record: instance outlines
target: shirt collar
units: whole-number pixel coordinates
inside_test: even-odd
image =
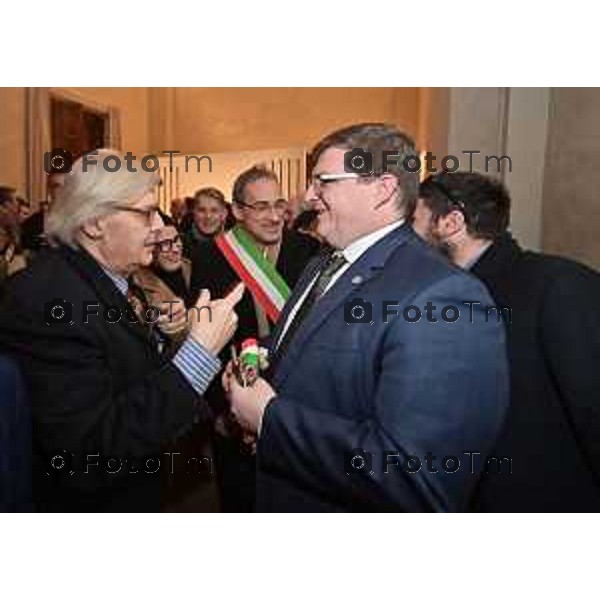
[[[102,269],[105,273],[112,281],[121,293],[125,296],[127,295],[129,286],[127,279],[109,270],[101,265]]]
[[[400,219],[366,235],[354,241],[345,248],[342,253],[349,264],[353,263],[372,246],[389,233],[399,227],[404,223],[404,219]]]

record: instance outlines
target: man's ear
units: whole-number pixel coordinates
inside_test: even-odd
[[[466,222],[463,213],[459,210],[453,210],[440,220],[443,222],[444,232],[445,236],[450,236],[463,231],[466,229]]]
[[[397,197],[401,192],[397,178],[389,173],[385,173],[377,178],[378,192],[378,200],[374,208],[376,210],[391,202],[397,203],[396,201]]]
[[[101,239],[104,235],[105,223],[103,218],[99,217],[91,220],[82,225],[81,230],[82,234],[87,238],[92,240],[96,240]]]
[[[242,221],[243,223],[244,218],[244,214],[238,203],[234,202],[232,202],[231,206],[233,215],[236,221]]]

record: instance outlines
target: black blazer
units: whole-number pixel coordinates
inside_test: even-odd
[[[21,244],[23,249],[37,251],[44,245],[43,237],[44,229],[44,213],[42,210],[38,210],[26,219],[21,226]]]
[[[589,268],[569,260],[522,250],[508,233],[487,249],[472,270],[488,287],[497,304],[511,308],[513,322],[507,325],[509,360],[511,372],[511,406],[494,455],[512,457],[512,474],[494,474],[492,468],[483,480],[476,504],[478,510],[499,512],[514,511],[598,511],[600,505],[600,275]]]
[[[170,457],[160,456],[161,444],[175,436],[192,423],[196,394],[175,366],[161,356],[142,325],[126,317],[127,301],[93,258],[83,251],[60,248],[43,250],[29,269],[19,273],[12,279],[0,308],[0,350],[19,362],[31,399],[33,419],[34,467],[34,497],[40,510],[73,511],[139,511],[159,509],[159,471],[171,467]],[[47,324],[50,308],[58,298],[72,303],[72,315],[64,322]],[[115,307],[123,317],[116,323],[108,323],[102,316],[107,307]],[[90,316],[86,324],[83,312],[84,302],[97,303],[99,316]],[[57,454],[64,455],[64,468],[58,469],[63,460],[50,461]],[[106,463],[108,457],[116,457],[120,462]],[[85,463],[100,462],[99,466],[90,465],[85,473]],[[156,473],[158,459],[163,459]],[[141,462],[151,456],[149,464]],[[87,457],[98,453],[99,458]]]

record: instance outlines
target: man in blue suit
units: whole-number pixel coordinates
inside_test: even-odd
[[[318,231],[336,251],[311,263],[301,277],[273,335],[270,383],[261,378],[248,388],[239,385],[230,366],[223,380],[234,414],[244,428],[258,436],[257,511],[465,511],[482,472],[501,467],[499,457],[488,457],[507,410],[508,391],[504,333],[487,291],[475,278],[457,269],[422,243],[403,220],[418,196],[418,176],[413,169],[418,154],[411,139],[392,125],[364,124],[341,129],[322,140],[313,152],[314,168],[308,195],[319,214]]]

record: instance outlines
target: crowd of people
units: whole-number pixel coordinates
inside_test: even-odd
[[[42,511],[222,510],[227,511],[582,511],[600,508],[600,376],[594,367],[600,356],[600,275],[579,263],[522,250],[509,232],[510,198],[502,183],[478,173],[437,173],[419,183],[418,174],[402,169],[402,158],[417,154],[412,138],[390,124],[359,124],[332,133],[315,146],[305,210],[296,216],[274,173],[258,164],[238,175],[228,200],[218,188],[202,188],[189,198],[172,201],[169,216],[158,209],[156,175],[142,170],[105,172],[101,160],[85,172],[77,160],[70,174],[50,177],[49,200],[35,213],[9,188],[0,188],[0,376],[17,404],[31,406],[32,508]],[[348,173],[343,156],[356,147],[372,153],[373,167],[370,173]],[[9,510],[29,506],[21,492],[4,501]],[[396,165],[383,165],[382,157],[391,147],[400,156]]]

